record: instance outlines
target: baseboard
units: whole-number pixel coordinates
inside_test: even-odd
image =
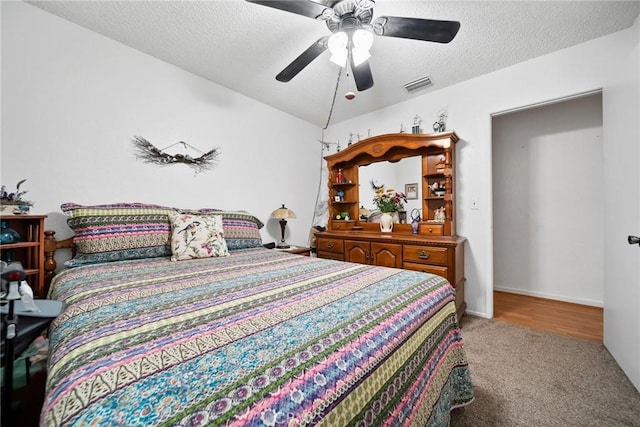
[[[483,318],[490,318],[486,313],[482,312],[478,312],[467,309],[465,312],[465,315],[470,315]]]
[[[603,302],[586,299],[576,298],[571,298],[563,296],[533,291],[529,291],[518,289],[509,288],[501,287],[494,287],[493,290],[535,297],[548,299],[561,301],[571,303],[596,307],[603,308]]]

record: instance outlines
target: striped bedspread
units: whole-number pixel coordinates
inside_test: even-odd
[[[228,257],[172,262],[167,258],[126,261],[80,267],[64,271],[54,279],[49,297],[65,302],[65,311],[52,323],[46,395],[40,425],[108,426],[198,425],[273,426],[324,425],[328,426],[365,425],[448,425],[450,408],[471,402],[473,397],[466,358],[455,314],[453,288],[437,275],[292,255],[265,249],[235,251]]]

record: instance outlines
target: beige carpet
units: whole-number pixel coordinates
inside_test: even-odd
[[[640,394],[624,374],[603,345],[591,342],[559,336],[494,320],[465,316],[462,322],[462,334],[470,367],[475,399],[469,406],[452,411],[451,426],[545,426],[640,426]]]

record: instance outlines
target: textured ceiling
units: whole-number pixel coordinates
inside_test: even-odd
[[[275,76],[314,41],[330,33],[324,22],[240,0],[220,1],[27,1],[35,6],[207,79],[319,126],[326,124],[339,68],[330,61],[326,51],[288,83],[276,82]],[[396,16],[460,21],[461,29],[449,45],[386,37],[375,37],[370,64],[375,84],[372,89],[357,93],[355,100],[347,101],[342,95],[356,86],[343,76],[331,122],[335,123],[535,57],[630,27],[640,11],[640,1],[474,1],[417,1],[377,0],[373,17]],[[402,85],[428,74],[434,84],[409,96]]]

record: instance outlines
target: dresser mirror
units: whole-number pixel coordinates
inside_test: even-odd
[[[455,236],[455,150],[454,145],[458,138],[454,131],[435,134],[389,134],[375,136],[358,142],[337,153],[325,157],[329,173],[329,219],[328,230],[343,231],[380,231],[380,227],[371,221],[359,219],[367,212],[360,212],[361,207],[370,211],[375,210],[371,180],[404,193],[406,184],[414,184],[412,198],[407,201],[397,219],[398,223],[393,228],[394,233],[416,233],[410,223],[412,209],[419,209],[421,221],[418,225],[417,234],[425,234],[443,236]]]
[[[397,192],[401,193],[405,193],[405,184],[417,184],[417,198],[408,200],[404,205],[404,211],[408,214],[414,209],[422,209],[422,187],[421,183],[422,179],[422,160],[421,156],[410,156],[402,159],[396,162],[382,161],[358,167],[359,183],[359,200],[360,206],[372,211],[378,209],[373,202],[374,192],[371,186],[372,179],[379,185],[384,184],[385,189],[392,188]]]

